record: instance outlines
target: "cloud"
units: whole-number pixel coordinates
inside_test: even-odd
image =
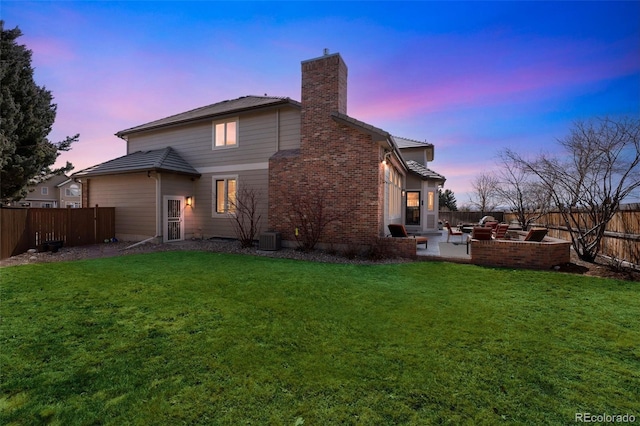
[[[608,43],[579,40],[541,38],[533,40],[484,38],[484,40],[439,36],[417,44],[439,46],[425,50],[415,45],[409,59],[391,60],[389,67],[376,67],[359,82],[354,104],[364,119],[397,118],[409,115],[413,116],[462,108],[483,108],[490,105],[507,104],[519,105],[588,90],[588,86],[597,85],[606,81],[640,72],[640,60],[637,55],[638,43],[634,38]]]

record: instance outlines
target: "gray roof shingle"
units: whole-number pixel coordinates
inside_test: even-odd
[[[115,136],[122,137],[134,133],[197,120],[228,114],[241,112],[258,108],[289,104],[293,106],[300,107],[300,103],[289,98],[260,96],[247,96],[220,102],[181,113],[147,123],[117,132]]]
[[[84,169],[72,175],[77,178],[94,176],[119,174],[148,171],[167,172],[197,177],[202,175],[187,162],[171,147],[167,147],[162,149],[146,151],[138,151],[103,163]]]
[[[392,136],[396,144],[400,149],[407,148],[424,148],[433,147],[433,144],[427,142],[423,142],[411,139],[396,136]]]
[[[445,177],[417,162],[409,159],[406,163],[410,171],[424,179],[430,179],[439,180],[444,183],[446,179]]]
[[[351,117],[345,114],[337,112],[333,112],[331,115],[338,120],[350,125],[358,128],[369,133],[378,135],[387,139],[391,138],[390,134],[382,129],[376,127]]]

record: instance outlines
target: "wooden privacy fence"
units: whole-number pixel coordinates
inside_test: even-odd
[[[5,258],[23,253],[32,248],[41,249],[44,242],[55,240],[62,240],[66,246],[78,246],[98,243],[115,236],[115,207],[75,208],[60,209],[44,208],[10,208],[2,207],[0,211],[0,258]]]
[[[456,226],[460,223],[478,223],[482,217],[487,216],[492,216],[501,223],[504,219],[505,212],[488,212],[484,213],[473,211],[439,211],[439,219],[443,222],[448,221],[452,226]]]
[[[629,262],[636,265],[640,265],[640,210],[619,210],[608,224],[602,242],[600,254],[620,260]],[[564,221],[560,212],[550,212],[536,220],[536,225],[540,225],[548,228],[550,236],[553,237],[571,241],[569,230]],[[516,215],[511,213],[505,213],[505,221],[517,220]],[[583,213],[586,224],[590,223],[586,213]]]

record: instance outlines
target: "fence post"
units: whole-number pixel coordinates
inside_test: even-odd
[[[68,246],[72,246],[74,245],[72,229],[71,210],[70,211],[71,207],[70,204],[65,211],[66,211],[66,239],[65,244]]]
[[[94,208],[93,222],[94,230],[94,244],[97,244],[98,242],[97,226],[98,212],[98,204],[96,204]]]

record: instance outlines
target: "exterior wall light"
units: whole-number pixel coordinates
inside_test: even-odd
[[[193,206],[193,196],[187,196],[186,199],[186,205],[189,206]]]
[[[384,157],[382,163],[385,165],[389,164],[388,163],[388,158],[391,156],[392,152],[386,152],[384,155]]]

